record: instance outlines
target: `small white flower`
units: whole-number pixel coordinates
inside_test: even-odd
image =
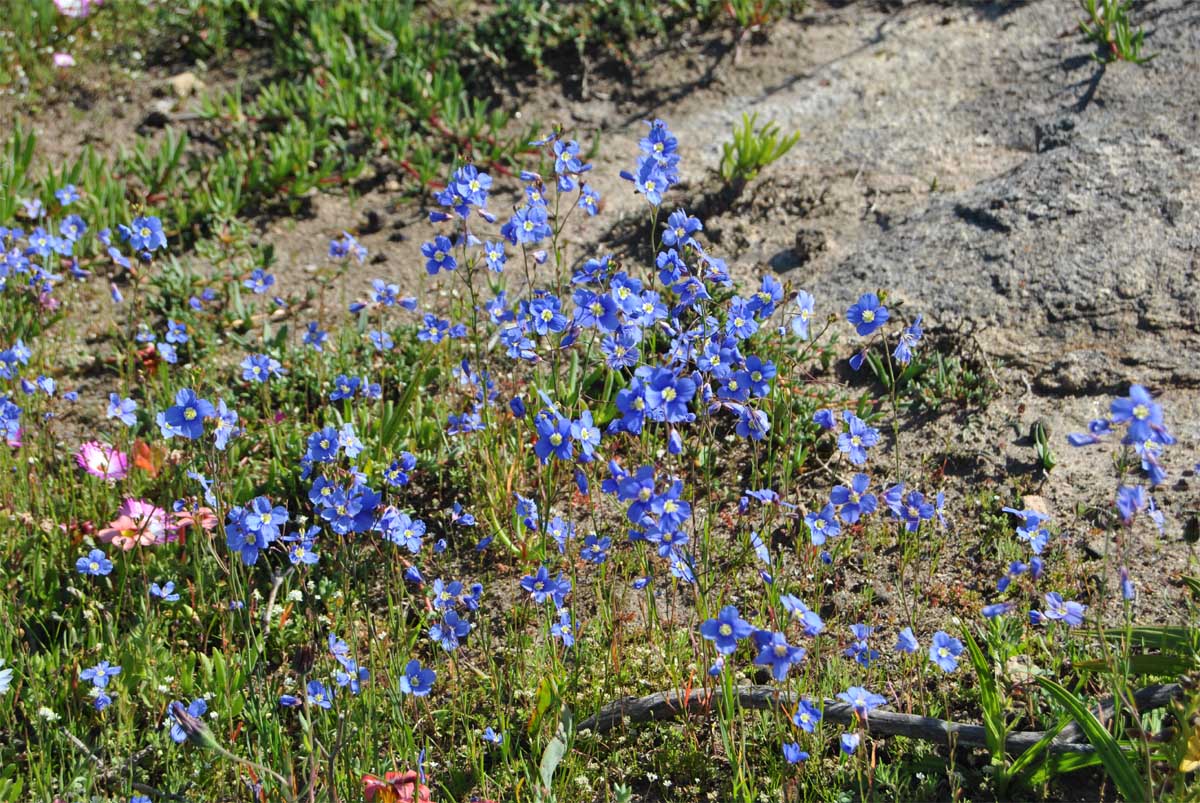
[[[3,659],[0,659],[0,695],[5,694],[10,688],[13,675],[13,670],[10,668],[5,668],[5,663]]]
[[[54,722],[60,719],[59,715],[50,708],[43,706],[38,709],[38,716],[42,719],[48,722]]]
[[[299,602],[303,601],[304,596],[302,591],[299,589],[292,589],[288,594],[286,599],[290,602]]]

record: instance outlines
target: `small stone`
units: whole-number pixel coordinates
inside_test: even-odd
[[[205,83],[201,80],[193,73],[189,71],[173,76],[167,80],[177,98],[183,99],[202,92],[206,87]]]

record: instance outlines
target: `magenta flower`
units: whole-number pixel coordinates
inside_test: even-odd
[[[82,444],[75,456],[77,464],[88,473],[105,480],[114,481],[124,478],[128,472],[128,456],[111,445],[94,441],[89,441]]]

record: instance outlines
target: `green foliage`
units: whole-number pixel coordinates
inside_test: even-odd
[[[779,126],[771,121],[760,127],[756,127],[758,114],[749,115],[743,114],[741,125],[734,129],[732,141],[723,144],[719,172],[726,184],[737,191],[758,176],[759,172],[785,155],[799,140],[799,132],[781,138]]]
[[[1088,17],[1080,23],[1080,28],[1088,39],[1098,45],[1099,50],[1093,57],[1104,64],[1119,60],[1143,65],[1155,56],[1142,56],[1142,49],[1145,33],[1142,28],[1132,29],[1128,14],[1132,8],[1132,0],[1079,0],[1081,7]]]
[[[787,14],[798,13],[806,7],[806,0],[728,0],[724,5],[727,12],[733,19],[740,30],[759,29],[771,25]]]
[[[1037,679],[1038,684],[1060,704],[1079,725],[1088,740],[1096,749],[1108,775],[1123,798],[1129,801],[1150,800],[1154,797],[1132,762],[1115,739],[1090,710],[1087,704],[1075,694],[1057,682],[1045,677]]]
[[[1049,473],[1057,464],[1057,457],[1049,445],[1049,440],[1044,426],[1040,421],[1032,426],[1031,435],[1039,464],[1045,472]]]
[[[994,780],[998,793],[1003,796],[1006,790],[1009,774],[1007,769],[1006,742],[1007,728],[1004,709],[992,668],[969,627],[964,626],[963,635],[969,659],[976,675],[978,699],[983,717],[987,747],[991,757],[991,764],[995,773]]]

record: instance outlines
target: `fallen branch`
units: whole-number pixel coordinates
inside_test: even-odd
[[[662,692],[642,697],[627,697],[605,706],[577,726],[577,732],[605,733],[627,720],[632,723],[672,719],[688,714],[708,713],[713,698],[711,692],[695,689],[686,695],[675,692]],[[898,735],[951,746],[987,747],[985,728],[981,725],[960,723],[922,716],[875,710],[866,720],[868,731],[879,734]],[[779,707],[789,710],[797,706],[797,695],[780,691],[772,686],[740,686],[735,693],[740,707],[761,710]],[[1179,684],[1150,685],[1133,695],[1138,710],[1144,712],[1164,707],[1182,693]],[[1051,753],[1091,753],[1095,748],[1082,738],[1078,731],[1069,726],[1064,732],[1075,738],[1058,737],[1048,745]],[[823,720],[845,725],[857,723],[857,717],[852,706],[839,701],[824,700]],[[1010,733],[1005,741],[1008,752],[1019,756],[1046,736],[1044,731]]]

